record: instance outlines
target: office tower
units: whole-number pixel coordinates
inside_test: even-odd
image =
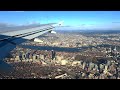
[[[52,61],[55,57],[55,53],[56,54],[54,50],[52,50]]]
[[[30,59],[29,58],[30,53],[27,53],[26,55],[26,59]]]
[[[36,59],[39,60],[40,56],[41,55],[36,55]]]
[[[90,70],[94,68],[94,63],[90,62],[89,65]]]
[[[24,52],[22,55],[22,59],[25,60],[26,58],[26,54]]]
[[[85,69],[86,64],[87,63],[83,62],[82,69]]]
[[[15,59],[15,60],[19,61],[20,59],[19,55],[17,55]]]
[[[36,56],[37,55],[33,54],[33,60],[36,60]]]
[[[41,55],[40,53],[40,59],[44,60],[44,55]]]
[[[114,50],[116,53],[117,49],[116,46],[115,46]]]

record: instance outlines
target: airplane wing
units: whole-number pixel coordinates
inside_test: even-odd
[[[24,41],[29,40],[37,37],[43,34],[48,32],[52,32],[53,29],[57,26],[62,25],[59,23],[50,23],[52,24],[47,24],[32,28],[21,30],[14,31],[0,32],[0,72],[9,71],[10,67],[11,68],[8,64],[4,62],[4,59],[10,52],[12,50],[17,46],[15,45],[19,45],[21,43],[26,42]]]

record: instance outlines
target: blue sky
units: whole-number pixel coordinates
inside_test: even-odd
[[[68,26],[63,28],[67,29],[71,28],[74,29],[120,29],[120,11],[0,11],[0,22],[8,23],[12,24],[16,24],[21,25],[21,24],[38,23],[44,24],[47,23],[51,23],[58,22],[62,20],[64,21],[64,26]]]

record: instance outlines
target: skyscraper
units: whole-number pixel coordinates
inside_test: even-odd
[[[110,45],[109,52],[112,52],[112,47]]]
[[[54,50],[52,50],[52,61],[55,57],[55,53],[56,54]]]
[[[115,46],[114,50],[116,53],[117,49],[116,46]]]

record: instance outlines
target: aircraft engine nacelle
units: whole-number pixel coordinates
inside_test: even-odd
[[[54,31],[50,31],[50,33],[56,34],[56,32]]]

